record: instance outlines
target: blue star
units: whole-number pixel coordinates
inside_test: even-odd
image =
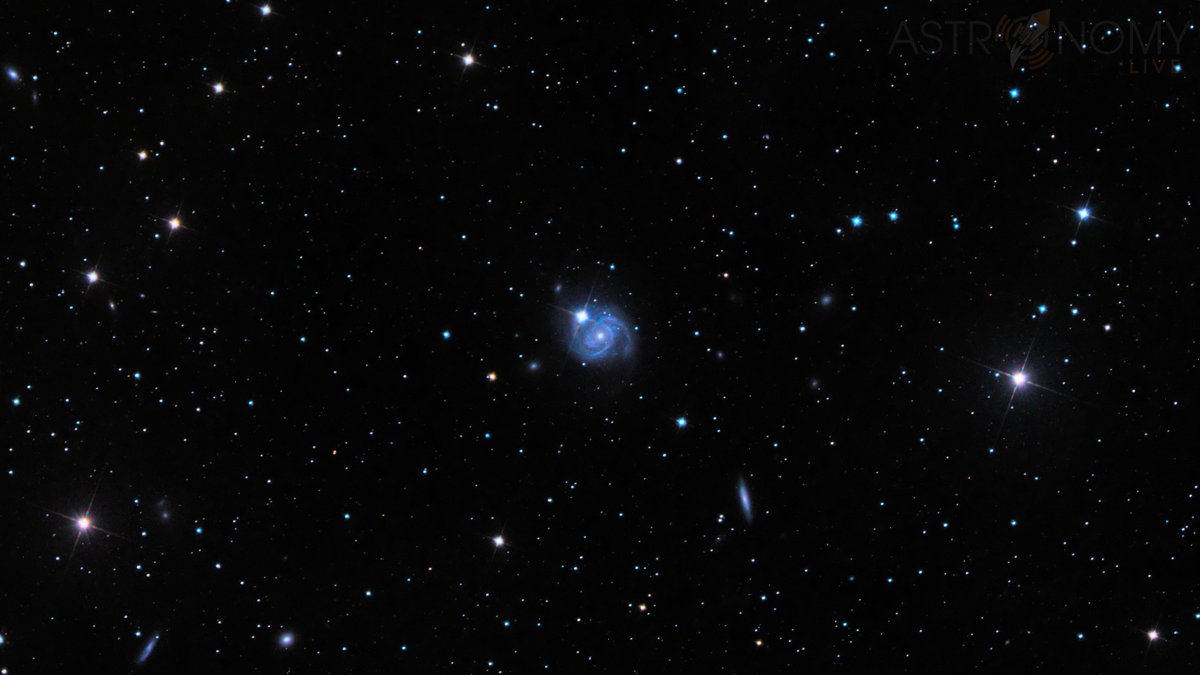
[[[889,221],[894,222],[898,221],[899,216],[898,212],[893,210],[888,215]]]
[[[684,417],[680,417],[675,420],[677,427],[681,429],[686,427],[688,423],[687,419]]]
[[[859,227],[863,224],[863,220],[860,216],[856,215],[851,218],[851,224],[855,227]]]
[[[1009,89],[1009,95],[1011,99],[1018,99],[1020,94],[1019,89],[1015,88]]]

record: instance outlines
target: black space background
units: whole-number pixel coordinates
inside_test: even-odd
[[[1065,53],[1039,73],[1011,72],[1004,53],[926,57],[887,51],[900,20],[994,20],[1035,8],[953,3],[526,4],[280,3],[264,18],[253,3],[8,4],[0,56],[20,77],[0,82],[1,346],[0,664],[10,673],[73,672],[640,672],[1185,672],[1199,662],[1196,417],[1195,79],[1189,35],[1180,74],[1129,75],[1121,58]],[[568,351],[573,311],[589,299],[636,325],[635,353],[618,363],[580,365]],[[1191,21],[1193,3],[1111,11],[1076,2],[1052,9],[1069,20]],[[965,359],[1012,371],[1029,350],[1030,379],[1065,395],[1023,387],[999,430],[1012,386]],[[71,519],[88,512],[99,529],[78,538]],[[753,498],[752,523],[738,506],[739,479]],[[1081,205],[1094,212],[1071,247]],[[186,228],[170,235],[162,220],[178,213]],[[153,634],[161,636],[143,665],[137,657]]]

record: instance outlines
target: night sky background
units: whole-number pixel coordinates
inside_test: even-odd
[[[1197,242],[1190,222],[1197,183],[1191,2],[1108,11],[1080,2],[1053,6],[1055,19],[1167,22],[1189,33],[1163,73],[1130,73],[1129,53],[1068,48],[1039,70],[1010,66],[1006,45],[923,54],[891,46],[901,21],[995,21],[1041,7],[940,3],[525,4],[204,2],[9,4],[0,23],[0,201],[0,394],[1,673],[286,672],[932,672],[1185,672],[1200,661],[1197,416]]]

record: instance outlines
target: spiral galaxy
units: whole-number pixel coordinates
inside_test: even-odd
[[[572,345],[574,353],[586,362],[597,362],[623,358],[631,354],[632,340],[630,329],[618,318],[607,313],[596,318],[587,317],[585,313],[580,320]]]

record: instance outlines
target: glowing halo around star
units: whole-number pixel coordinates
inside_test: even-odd
[[[602,313],[592,317],[585,309],[574,314],[576,329],[570,348],[584,363],[596,363],[609,362],[624,359],[632,353],[632,331],[621,319],[609,313]]]

